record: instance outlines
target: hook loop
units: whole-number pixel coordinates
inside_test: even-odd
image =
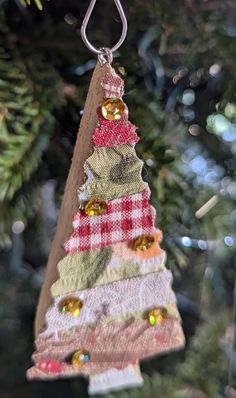
[[[98,49],[92,45],[89,41],[87,37],[86,31],[89,20],[93,10],[96,3],[96,0],[91,0],[83,21],[81,28],[81,36],[84,43],[90,51],[91,51],[99,56],[99,62],[102,64],[109,62],[110,64],[110,58],[112,61],[112,53],[116,51],[121,45],[125,39],[125,38],[127,34],[127,20],[123,9],[120,0],[114,0],[121,19],[122,25],[122,32],[120,38],[116,44],[110,49],[104,48],[100,48]]]
[[[111,64],[113,60],[113,55],[111,49],[103,47],[99,49],[101,53],[99,54],[98,55],[98,59],[101,66],[105,65],[107,63]]]

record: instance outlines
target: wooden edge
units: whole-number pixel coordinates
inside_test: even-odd
[[[75,146],[71,165],[66,184],[62,203],[59,215],[55,237],[52,244],[45,275],[44,282],[42,286],[36,313],[35,326],[35,339],[44,324],[44,318],[47,310],[52,301],[52,297],[50,291],[51,286],[58,278],[57,264],[66,254],[63,246],[65,241],[72,232],[72,219],[78,209],[77,189],[84,183],[84,164],[87,158],[91,155],[93,148],[92,137],[97,121],[97,108],[103,99],[103,90],[101,86],[101,79],[106,72],[111,70],[111,65],[105,64],[102,68],[98,62],[93,73],[84,109]]]

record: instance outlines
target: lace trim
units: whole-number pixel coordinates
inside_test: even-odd
[[[175,296],[171,288],[172,278],[171,271],[166,270],[158,273],[152,273],[142,276],[111,283],[106,285],[73,293],[73,297],[77,298],[84,303],[78,317],[74,317],[70,314],[65,315],[60,312],[60,302],[69,295],[65,295],[55,298],[53,304],[48,310],[45,317],[47,327],[43,333],[45,335],[64,330],[81,325],[97,323],[101,318],[108,322],[112,319],[119,317],[119,318],[133,315],[147,310],[157,306],[166,306],[171,303],[175,303]]]
[[[125,369],[120,370],[113,368],[103,373],[93,375],[89,377],[89,395],[101,394],[105,394],[111,391],[115,391],[126,388],[142,386],[143,384],[143,379],[138,365],[133,365],[129,364]]]

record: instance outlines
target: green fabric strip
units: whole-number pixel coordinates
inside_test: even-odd
[[[53,297],[59,296],[68,293],[72,293],[72,292],[102,285],[116,281],[139,276],[151,272],[158,272],[164,270],[165,255],[161,256],[161,260],[157,261],[156,265],[151,267],[147,267],[145,273],[144,271],[140,272],[141,265],[133,260],[120,260],[118,266],[113,267],[108,265],[112,256],[112,248],[108,247],[99,251],[99,250],[74,254],[75,255],[70,254],[63,258],[58,265],[58,269],[60,277],[51,287],[51,293]]]
[[[61,278],[53,284],[51,288],[51,292],[54,297],[62,294],[67,293],[74,291],[92,287],[96,284],[97,281],[103,273],[112,256],[112,247],[106,247],[105,249],[88,252],[83,252],[72,255],[68,255],[61,260],[58,264],[58,271]]]
[[[92,155],[86,160],[86,166],[92,171],[93,175],[90,182],[80,189],[81,193],[85,189],[89,197],[93,199],[110,200],[140,192],[148,188],[148,184],[143,181],[141,174],[143,165],[143,161],[137,157],[134,146],[130,145],[121,145],[123,146],[107,147],[95,147]]]

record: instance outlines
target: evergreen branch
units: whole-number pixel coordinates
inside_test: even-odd
[[[46,90],[41,90],[39,83],[41,79],[46,82],[45,70],[42,69],[43,63],[38,60],[36,68],[29,62],[22,66],[22,62],[17,59],[13,60],[6,50],[1,47],[0,56],[0,89],[0,109],[3,115],[0,121],[0,145],[2,149],[2,155],[0,161],[0,202],[11,200],[16,192],[21,188],[25,181],[29,180],[30,176],[36,169],[41,159],[43,151],[46,149],[49,143],[49,137],[53,129],[54,119],[50,111],[60,102],[57,98],[57,86],[53,72],[47,72],[47,78],[48,84]],[[51,100],[55,97],[55,101]]]
[[[0,248],[2,249],[11,246],[11,230],[13,222],[17,220],[20,220],[26,225],[28,221],[34,216],[37,210],[39,205],[38,198],[38,187],[33,180],[25,184],[23,188],[20,189],[14,197],[11,202],[11,206],[5,203],[0,203],[0,217],[1,221],[0,226]]]
[[[33,0],[38,9],[41,11],[43,10],[43,6],[41,0]],[[20,0],[21,4],[25,7],[26,7],[30,5],[31,5],[31,0]]]

